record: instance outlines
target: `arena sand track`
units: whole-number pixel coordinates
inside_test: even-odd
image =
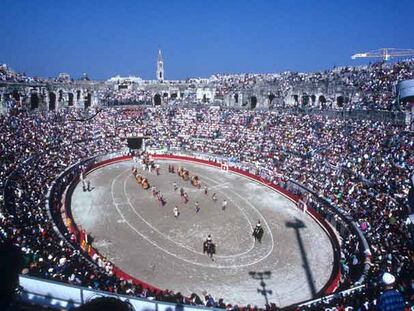
[[[94,247],[127,273],[162,289],[172,289],[185,295],[195,292],[201,295],[206,292],[217,298],[224,297],[226,303],[265,305],[265,297],[257,290],[262,288],[259,280],[253,278],[249,272],[271,271],[270,279],[264,280],[266,289],[273,291],[268,296],[269,301],[284,306],[312,298],[312,293],[318,292],[329,279],[333,264],[333,250],[328,236],[312,218],[298,210],[292,202],[273,190],[247,178],[209,166],[181,161],[157,161],[161,166],[161,175],[139,171],[160,190],[167,202],[162,208],[149,190],[143,190],[136,182],[132,174],[132,161],[111,164],[91,172],[88,177],[94,190],[84,193],[80,184],[75,189],[72,199],[72,212],[76,223],[86,229],[94,238]],[[168,173],[167,164],[184,167],[200,177],[201,182],[209,187],[207,197],[203,191],[180,179],[177,174]],[[217,251],[214,261],[202,253],[202,244],[208,234],[212,235]],[[253,228],[260,219],[265,232],[262,243],[255,243],[251,235]],[[181,202],[179,191],[172,190],[174,181],[189,194],[189,202],[185,204]],[[176,219],[173,215],[173,209],[176,204],[179,208],[181,215]],[[228,203],[226,210],[221,211],[221,203],[225,197]],[[195,200],[199,202],[201,209],[197,214],[194,207]],[[217,193],[218,200],[215,204],[211,198],[213,192]]]

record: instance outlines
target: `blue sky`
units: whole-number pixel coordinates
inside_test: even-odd
[[[146,79],[154,78],[157,49],[162,48],[165,62],[165,74],[167,79],[183,79],[189,77],[207,77],[214,73],[242,73],[247,72],[262,73],[286,71],[314,71],[328,69],[334,66],[358,64],[365,62],[350,60],[352,54],[384,47],[414,48],[414,0],[358,0],[271,0],[267,1],[193,0],[140,1],[136,0],[94,0],[82,1],[70,0],[0,0],[0,63],[7,63],[15,70],[31,75],[46,77],[56,76],[60,72],[67,72],[77,79],[85,71],[93,79],[105,79],[116,74],[141,76]]]

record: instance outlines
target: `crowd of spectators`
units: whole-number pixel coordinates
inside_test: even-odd
[[[391,110],[403,109],[394,102],[396,84],[400,81],[414,78],[414,64],[412,60],[391,63],[379,62],[364,66],[335,68],[319,72],[302,73],[294,72],[287,72],[276,74],[221,74],[213,75],[209,80],[209,84],[217,88],[217,93],[222,94],[244,90],[259,86],[269,87],[276,97],[298,96],[297,104],[323,108],[332,107],[337,108],[337,100],[335,96],[339,88],[350,95],[343,104],[344,108],[352,109]],[[325,94],[321,102],[318,97],[311,100],[302,100],[303,95],[311,96],[314,92]]]
[[[413,156],[414,146],[413,134],[403,127],[385,123],[365,120],[355,121],[339,119],[331,119],[317,115],[308,116],[277,113],[223,110],[217,108],[181,109],[171,108],[167,111],[154,110],[128,111],[117,117],[124,120],[130,118],[127,127],[120,127],[119,131],[129,131],[137,127],[152,137],[146,146],[170,150],[184,150],[202,154],[212,154],[226,158],[245,169],[251,169],[253,163],[257,172],[270,181],[280,182],[280,175],[300,182],[321,195],[334,205],[357,221],[371,248],[372,265],[368,279],[375,283],[384,272],[391,272],[398,276],[399,283],[407,296],[413,298],[412,286],[413,282],[412,243],[413,228],[408,218],[407,196],[410,186],[409,177],[413,170],[414,160]],[[356,280],[355,275],[363,259],[357,256],[358,245],[356,237],[351,235],[344,241],[342,267],[344,287],[352,286]]]
[[[36,77],[30,77],[23,73],[18,73],[9,68],[6,64],[0,64],[0,82],[14,82],[21,83],[40,82],[45,81],[45,79]]]
[[[128,85],[124,88],[118,86],[108,87],[103,88],[98,91],[98,98],[100,102],[106,105],[112,106],[123,105],[129,105],[146,104],[151,103],[152,99],[151,92],[147,91],[143,88],[138,87],[133,84]]]
[[[108,119],[116,116],[102,111],[92,120],[82,122],[82,115],[76,111],[68,113],[62,112],[47,114],[29,114],[23,110],[12,108],[9,113],[1,116],[0,123],[2,156],[1,181],[0,244],[7,242],[18,246],[23,254],[23,268],[20,273],[55,280],[75,285],[87,286],[94,289],[178,303],[197,303],[202,300],[195,294],[188,297],[168,290],[162,291],[153,291],[128,281],[121,280],[114,275],[110,263],[102,263],[99,256],[90,258],[97,264],[93,265],[82,255],[82,249],[73,249],[53,228],[53,223],[49,216],[45,200],[49,187],[59,173],[80,160],[98,154],[110,153],[121,149],[121,140],[114,133],[113,123],[107,123]],[[67,241],[74,239],[66,232]]]
[[[410,60],[395,62],[379,62],[363,66],[351,67],[341,67],[319,72],[300,73],[296,72],[288,72],[269,74],[216,74],[206,79],[189,79],[185,81],[180,81],[176,83],[187,86],[186,98],[191,94],[195,95],[196,89],[200,87],[214,90],[216,100],[222,100],[225,95],[231,94],[255,88],[266,89],[274,96],[276,105],[285,105],[290,104],[323,109],[329,108],[375,110],[403,110],[407,107],[398,105],[395,99],[395,85],[400,81],[414,78],[414,61]],[[115,84],[101,83],[97,93],[100,102],[110,105],[134,105],[152,102],[152,92],[144,86],[132,83],[128,84]],[[5,65],[0,65],[0,81],[21,83],[40,82],[55,82],[60,80],[35,78],[15,72]],[[339,103],[337,97],[339,92],[344,94]],[[171,82],[168,86],[174,86],[176,82]],[[185,100],[182,98],[178,98],[172,101]]]
[[[29,112],[16,107],[0,117],[0,145],[1,149],[0,188],[4,190],[1,200],[0,239],[10,241],[19,246],[24,255],[24,268],[21,273],[109,291],[180,303],[203,304],[210,306],[227,307],[227,305],[208,296],[200,298],[195,293],[189,297],[170,291],[156,292],[117,278],[109,265],[92,265],[80,255],[81,250],[74,250],[55,232],[47,211],[45,199],[49,187],[58,174],[72,164],[94,155],[122,149],[120,137],[133,133],[141,133],[150,136],[147,147],[172,152],[187,152],[198,155],[214,155],[281,185],[288,179],[293,179],[319,194],[355,220],[370,245],[371,269],[367,276],[364,294],[359,293],[333,301],[337,304],[363,310],[372,310],[379,295],[380,278],[386,271],[396,276],[398,287],[408,304],[414,300],[413,226],[408,217],[407,195],[414,166],[414,134],[401,126],[368,120],[345,120],[316,115],[226,109],[218,107],[186,107],[170,106],[157,108],[139,107],[132,109],[111,108],[102,110],[94,118],[81,121],[81,112],[76,110],[55,112]],[[352,287],[356,281],[362,259],[358,254],[358,243],[355,235],[342,236],[342,288]],[[318,203],[311,198],[308,203],[316,209]]]
[[[189,91],[194,93],[198,87],[215,89],[215,99],[222,99],[226,95],[257,88],[268,89],[274,96],[276,105],[285,105],[291,104],[300,106],[324,109],[328,108],[374,110],[404,110],[405,107],[399,106],[395,100],[395,87],[398,81],[414,78],[414,61],[407,60],[393,63],[380,62],[364,66],[335,68],[319,72],[302,73],[294,72],[286,72],[274,74],[216,74],[207,79],[191,79],[181,83],[187,85]],[[152,101],[151,93],[142,88],[133,85],[126,88],[108,88],[100,91],[100,99],[104,102],[114,105],[121,104],[134,104]],[[338,89],[343,91],[344,95],[339,104],[337,100]]]

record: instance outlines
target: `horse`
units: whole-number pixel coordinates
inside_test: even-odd
[[[144,178],[143,178],[141,183],[143,188],[144,189],[146,190],[150,188],[150,183],[149,185],[148,179]]]
[[[179,167],[177,170],[177,174],[181,177],[183,177],[184,168],[183,167]]]
[[[213,261],[213,255],[215,254],[216,250],[215,244],[210,241],[206,240],[208,241],[204,241],[203,246],[203,253],[207,253],[207,254]]]
[[[260,244],[264,233],[264,231],[262,227],[257,227],[257,225],[252,234],[253,238],[254,236],[255,241],[258,241]]]
[[[192,176],[191,180],[191,184],[196,187],[199,187],[200,182],[198,176],[194,175],[195,176]]]

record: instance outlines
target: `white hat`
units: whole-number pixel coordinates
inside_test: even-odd
[[[382,282],[386,285],[390,285],[394,283],[395,283],[395,277],[391,274],[386,272],[386,273],[383,274],[382,278]]]

